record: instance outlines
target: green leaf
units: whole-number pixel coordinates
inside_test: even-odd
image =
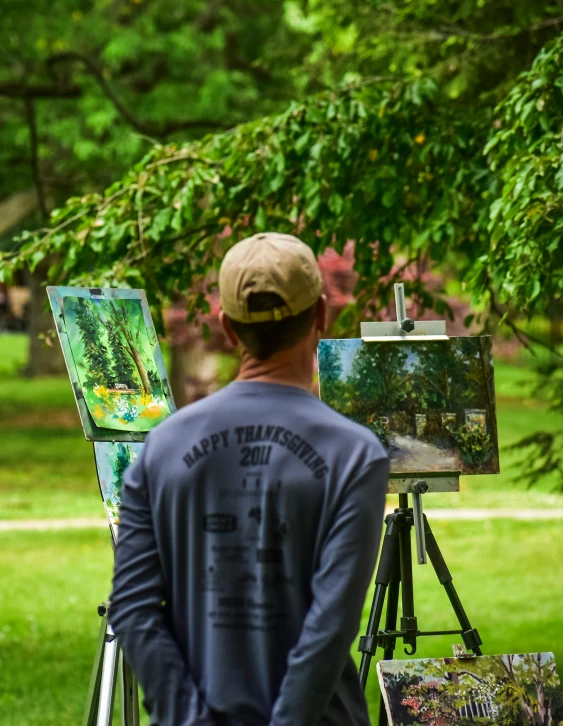
[[[150,229],[150,235],[152,239],[157,240],[165,229],[170,225],[173,215],[174,210],[168,207],[158,211],[153,219]]]
[[[330,195],[328,202],[329,209],[336,215],[340,215],[342,212],[344,204],[344,200],[342,196],[335,192]]]
[[[299,137],[295,143],[294,147],[297,152],[300,153],[308,146],[311,136],[311,132],[307,130],[303,135]]]
[[[263,206],[259,206],[255,216],[255,225],[258,231],[266,231],[267,225],[267,216],[265,210]]]

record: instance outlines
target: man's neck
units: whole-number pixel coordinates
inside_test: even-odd
[[[237,377],[237,381],[245,381],[262,382],[295,386],[311,392],[312,387],[313,365],[313,353],[309,347],[298,346],[294,348],[278,352],[267,360],[261,361],[251,357],[247,352],[243,352],[241,367]]]

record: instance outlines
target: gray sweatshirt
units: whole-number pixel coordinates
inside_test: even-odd
[[[357,631],[380,540],[389,462],[379,440],[368,430],[336,413],[313,395],[296,387],[254,382],[235,382],[213,395],[178,411],[150,433],[140,455],[125,475],[109,618],[126,656],[141,683],[153,724],[172,726],[365,726],[369,723],[364,696],[349,651]]]

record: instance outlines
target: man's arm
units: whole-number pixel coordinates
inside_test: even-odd
[[[387,458],[371,462],[346,488],[341,504],[322,547],[319,566],[312,580],[313,601],[305,619],[299,640],[288,656],[288,667],[273,712],[270,726],[314,726],[325,710],[346,662],[352,642],[358,630],[365,597],[371,579],[380,542],[389,467]]]
[[[126,473],[124,479],[114,576],[109,617],[122,649],[144,691],[147,705],[152,717],[151,723],[161,726],[206,726],[214,722],[190,675],[178,646],[165,621],[163,605],[166,596],[159,555],[154,532],[145,475],[146,443],[142,453]]]

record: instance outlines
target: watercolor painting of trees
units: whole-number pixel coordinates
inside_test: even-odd
[[[455,337],[445,341],[397,342],[393,341],[365,343],[360,339],[321,340],[318,349],[320,395],[323,401],[341,413],[372,430],[379,438],[389,453],[392,473],[399,474],[461,471],[466,474],[498,473],[499,464],[493,365],[490,336]]]
[[[94,450],[99,484],[103,502],[110,524],[114,540],[117,536],[117,529],[119,522],[119,509],[121,504],[123,477],[126,470],[135,460],[140,453],[144,444],[131,442],[94,442]]]
[[[376,665],[390,726],[474,726],[478,724],[490,726],[560,726],[563,722],[563,700],[555,659],[552,653],[525,654],[435,659],[381,661]]]
[[[67,296],[63,301],[63,310],[68,338],[83,396],[95,425],[101,428],[143,432],[148,431],[168,416],[171,412],[155,362],[154,350],[157,345],[156,339],[151,340],[147,329],[140,300],[92,298]]]

